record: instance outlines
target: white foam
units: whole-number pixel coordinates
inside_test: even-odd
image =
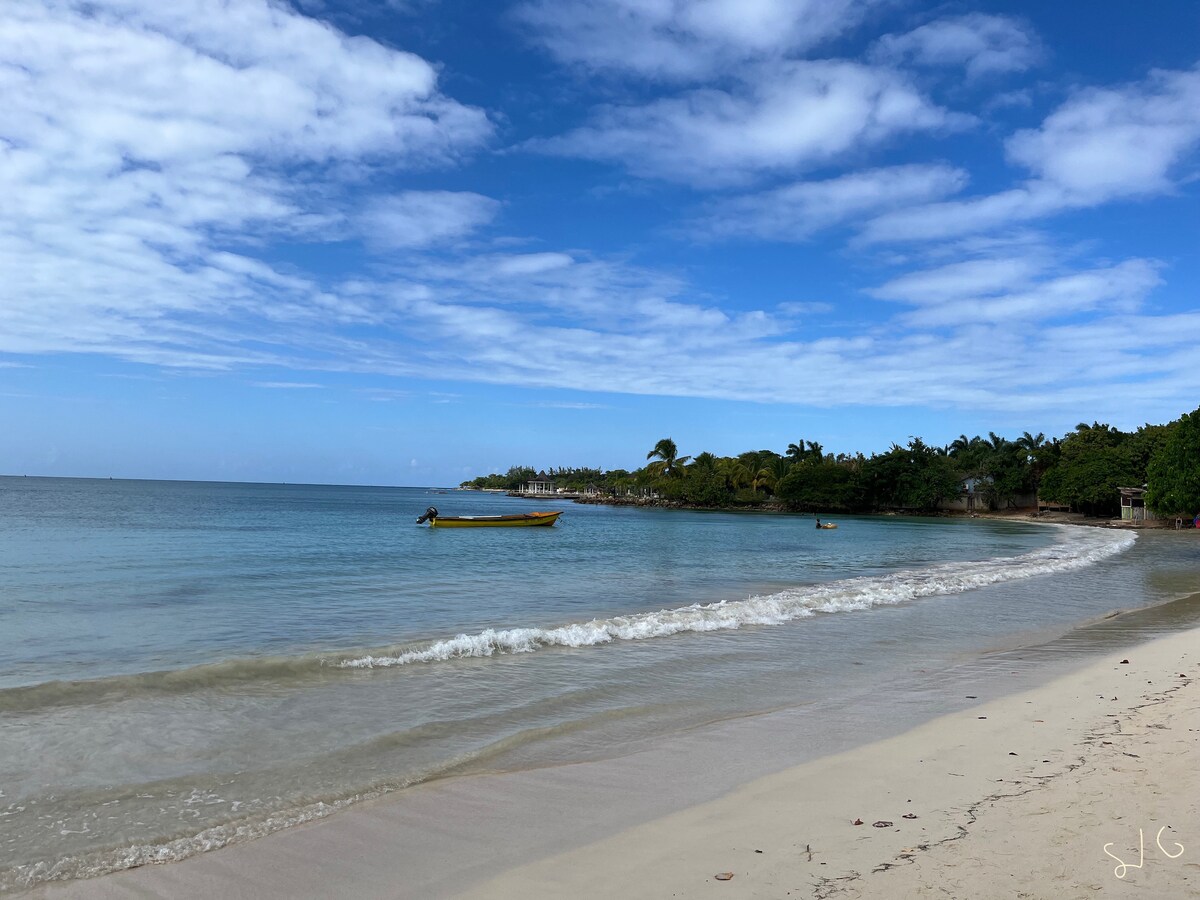
[[[547,647],[588,647],[620,640],[643,640],[691,632],[704,632],[779,624],[815,614],[853,611],[906,602],[929,596],[955,594],[993,584],[1079,569],[1130,548],[1137,537],[1132,533],[1069,526],[1052,526],[1060,531],[1058,543],[1020,556],[940,565],[881,576],[863,577],[794,589],[738,601],[726,601],[545,628],[488,629],[476,634],[463,634],[395,654],[369,655],[338,662],[344,668],[388,667],[461,658],[532,652]]]

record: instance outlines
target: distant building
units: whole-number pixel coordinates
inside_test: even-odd
[[[986,476],[964,478],[961,484],[959,495],[942,503],[940,508],[944,510],[966,512],[987,511],[992,508],[990,500],[992,477]],[[1039,502],[1035,494],[1016,494],[1007,500],[1007,508],[1014,509],[1036,508]]]
[[[1144,497],[1147,489],[1143,487],[1122,487],[1118,488],[1121,500],[1121,520],[1142,521],[1152,520],[1156,517],[1146,509]]]
[[[524,492],[530,494],[555,494],[557,490],[556,482],[543,471],[538,473],[536,477],[525,484],[524,488]]]
[[[943,504],[945,509],[971,512],[988,509],[988,504],[984,492],[985,484],[982,478],[970,477],[963,480],[958,497]]]

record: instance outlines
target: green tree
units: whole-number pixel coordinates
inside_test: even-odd
[[[1169,436],[1176,423],[1169,425],[1144,425],[1135,432],[1128,435],[1124,443],[1130,462],[1142,475],[1138,483],[1145,483],[1150,461],[1164,447]]]
[[[965,477],[980,477],[983,473],[983,459],[988,450],[986,442],[979,435],[969,438],[962,433],[959,438],[955,439],[948,447],[948,454],[955,462],[961,474]]]
[[[1170,425],[1160,448],[1155,452],[1148,465],[1146,503],[1150,508],[1163,515],[1184,515],[1193,516],[1200,512],[1200,407]]]
[[[717,463],[717,471],[724,478],[728,490],[732,493],[748,485],[750,480],[750,470],[737,459],[723,456]]]
[[[1059,452],[1058,441],[1048,442],[1045,437],[1044,433],[1032,434],[1026,430],[1016,442],[1017,446],[1024,452],[1027,464],[1029,468],[1031,486],[1035,496],[1040,496],[1040,488],[1042,479],[1046,471],[1056,462]]]
[[[979,463],[979,472],[983,475],[982,490],[991,508],[1007,508],[1014,505],[1014,499],[1033,490],[1033,475],[1029,460],[1029,454],[1022,442],[1024,438],[1017,441],[1010,441],[990,431],[989,438],[981,443],[983,450]],[[1038,439],[1026,433],[1034,444]]]
[[[727,488],[725,479],[719,470],[719,459],[713,454],[707,451],[697,454],[683,471],[679,494],[679,498],[690,504],[709,507],[720,507],[728,504],[732,495]]]
[[[938,509],[943,503],[958,496],[961,490],[961,479],[957,464],[949,457],[941,454],[918,437],[913,437],[905,448],[894,444],[886,454],[872,456],[863,466],[863,483],[869,503],[876,508],[894,508],[932,511]]]
[[[743,485],[749,487],[752,494],[757,495],[761,487],[768,487],[772,482],[772,472],[769,465],[777,455],[768,450],[747,451],[739,455],[737,461],[742,468],[741,479]]]
[[[795,464],[792,460],[786,457],[776,456],[766,463],[765,467],[768,471],[768,485],[773,493],[778,493],[778,486],[783,479],[787,476]]]
[[[658,441],[655,446],[646,456],[647,460],[658,460],[646,467],[652,474],[673,477],[679,473],[679,467],[686,463],[691,457],[679,457],[676,443],[670,438],[665,438]]]
[[[786,451],[786,456],[795,463],[808,461],[819,462],[823,460],[823,447],[819,442],[801,440],[797,443],[789,444]]]
[[[851,511],[862,508],[862,492],[858,477],[851,469],[833,462],[824,462],[818,464],[796,465],[776,484],[776,495],[792,509],[813,512],[838,512]]]
[[[1045,498],[1066,504],[1089,515],[1114,515],[1119,509],[1119,487],[1138,485],[1144,481],[1144,470],[1139,468],[1125,444],[1128,436],[1112,426],[1095,422],[1091,425],[1081,423],[1062,440],[1059,460],[1044,476],[1041,489]]]

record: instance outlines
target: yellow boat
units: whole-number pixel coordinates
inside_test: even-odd
[[[562,511],[538,511],[520,514],[473,516],[440,516],[435,508],[431,507],[417,521],[418,525],[428,520],[430,527],[508,527],[553,526]]]

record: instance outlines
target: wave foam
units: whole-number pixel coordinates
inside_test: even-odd
[[[846,612],[902,603],[929,596],[955,594],[990,585],[1082,568],[1128,549],[1137,538],[1133,533],[1055,526],[1063,531],[1060,541],[1052,546],[1015,557],[940,565],[881,576],[860,577],[735,601],[726,601],[545,628],[490,629],[474,634],[463,634],[392,654],[360,656],[335,663],[341,668],[373,668],[534,651],[549,647],[583,648],[623,640],[643,640],[691,632],[702,632],[779,624],[819,613]]]

